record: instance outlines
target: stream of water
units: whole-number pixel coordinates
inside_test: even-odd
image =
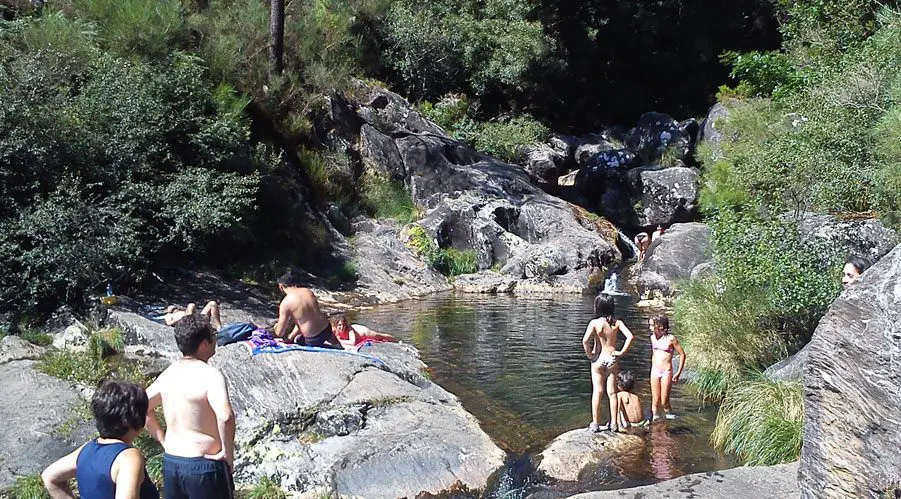
[[[530,494],[542,497],[556,497],[575,492],[620,488],[651,483],[693,473],[729,468],[738,464],[729,456],[716,451],[707,443],[716,418],[716,407],[700,403],[681,383],[675,386],[670,400],[679,419],[650,426],[643,448],[591,470],[576,484],[543,483],[530,473],[529,457],[541,451],[554,437],[571,429],[586,427],[590,420],[591,386],[588,363],[581,346],[582,335],[592,315],[592,297],[567,295],[528,296],[441,294],[410,302],[381,306],[361,312],[350,318],[378,330],[389,332],[418,348],[425,363],[432,369],[434,381],[459,397],[464,407],[475,416],[494,441],[511,455],[511,463],[495,488],[494,496],[523,497]],[[617,314],[636,335],[632,346],[620,365],[636,374],[636,391],[645,407],[650,407],[650,389],[647,381],[650,361],[647,319],[653,312],[639,306],[634,294],[622,293],[616,297]],[[616,290],[616,281],[607,283],[607,287]]]

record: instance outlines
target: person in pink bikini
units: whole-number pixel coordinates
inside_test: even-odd
[[[652,394],[652,421],[660,420],[658,411],[661,406],[665,412],[666,419],[674,419],[675,415],[671,413],[670,394],[672,385],[678,381],[683,371],[686,360],[686,355],[684,350],[669,328],[669,319],[664,315],[655,315],[649,319],[650,339],[652,351],[652,358],[650,376],[650,382]],[[679,365],[676,372],[672,374],[672,357],[674,351],[679,354]]]

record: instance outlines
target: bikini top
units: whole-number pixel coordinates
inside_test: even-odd
[[[671,343],[674,338],[672,334],[667,333],[658,339],[655,334],[650,335],[651,342],[651,346],[653,350],[658,350],[663,351],[669,353],[673,353],[673,347]]]

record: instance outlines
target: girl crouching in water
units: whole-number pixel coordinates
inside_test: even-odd
[[[592,395],[592,420],[588,429],[591,433],[609,429],[615,431],[620,430],[617,423],[618,405],[616,391],[616,375],[618,371],[617,359],[627,352],[633,339],[633,335],[623,322],[614,317],[614,298],[606,294],[600,294],[594,300],[594,319],[589,322],[583,340],[583,346],[585,353],[591,361]],[[610,409],[610,424],[600,427],[601,411],[601,400],[606,388]],[[626,340],[622,350],[616,350],[617,332],[622,333]]]
[[[672,385],[678,381],[683,371],[686,359],[685,353],[678,341],[670,332],[668,318],[664,315],[657,315],[649,318],[650,339],[652,351],[650,382],[652,394],[652,421],[657,421],[659,417],[658,410],[662,405],[666,419],[675,419],[675,415],[671,414],[670,395]],[[672,374],[672,358],[674,349],[679,355],[679,365],[676,372]]]

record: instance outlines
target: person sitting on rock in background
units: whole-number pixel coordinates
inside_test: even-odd
[[[658,411],[661,406],[665,412],[666,419],[675,419],[675,415],[671,413],[670,396],[672,385],[678,381],[684,369],[686,359],[686,355],[681,345],[670,331],[668,318],[663,314],[654,316],[649,319],[650,339],[652,351],[652,358],[650,376],[650,380],[652,395],[652,421],[656,421],[660,418]],[[679,365],[676,372],[672,374],[672,358],[674,349],[680,355]]]
[[[196,313],[196,303],[189,303],[183,310],[175,305],[171,305],[166,308],[164,319],[165,325],[172,326],[184,317]],[[200,314],[206,316],[213,327],[217,331],[222,328],[219,305],[216,301],[209,301],[200,312]]]
[[[661,225],[657,225],[657,227],[655,231],[651,234],[651,242],[655,241],[661,237],[665,231],[664,227]]]
[[[280,303],[277,323],[273,332],[275,337],[284,339],[287,343],[295,343],[308,346],[339,349],[344,348],[333,332],[331,325],[326,316],[322,311],[315,295],[310,289],[303,287],[301,280],[293,272],[289,272],[278,278],[278,286],[285,296]]]
[[[67,482],[74,477],[77,481],[80,497],[89,499],[100,498],[124,498],[159,499],[159,492],[147,474],[144,455],[132,443],[143,429],[148,406],[148,399],[143,389],[138,385],[122,381],[109,380],[101,383],[92,396],[91,409],[99,436],[58,460],[45,469],[41,475],[44,485],[53,499],[71,498],[75,497]]]
[[[219,370],[207,363],[216,352],[216,334],[206,317],[196,313],[180,319],[174,326],[176,343],[183,357],[165,369],[147,389],[149,403],[146,413],[146,426],[150,434],[163,445],[165,452],[163,459],[163,490],[166,498],[193,499],[214,499],[233,498],[234,484],[232,479],[234,455],[235,416],[230,402],[225,378]],[[154,411],[161,404],[167,427],[163,430]]]
[[[850,256],[846,261],[842,271],[842,277],[841,279],[843,287],[847,287],[858,280],[859,278],[872,264],[868,259],[858,256]]]
[[[627,352],[633,339],[633,335],[625,324],[614,317],[614,298],[606,294],[599,294],[594,301],[594,319],[589,322],[582,342],[585,353],[591,361],[592,397],[592,421],[587,429],[591,433],[609,429],[615,431],[619,430],[618,419],[618,404],[615,375],[618,371],[617,358]],[[601,412],[601,400],[606,388],[610,409],[610,421],[607,426],[600,426]],[[622,350],[616,350],[617,332],[622,332],[626,340]]]
[[[335,334],[340,341],[349,343],[354,346],[367,341],[388,342],[398,341],[392,335],[384,333],[377,332],[363,325],[357,324],[350,324],[346,316],[342,314],[331,317],[331,320]]]
[[[651,239],[647,232],[639,232],[634,239],[635,244],[638,250],[638,262],[643,262],[645,257],[646,252],[651,242]]]
[[[645,418],[640,399],[636,394],[632,393],[635,381],[633,374],[629,371],[623,371],[617,374],[617,395],[619,410],[619,425],[623,428],[627,428],[633,424],[638,424],[644,422]]]

